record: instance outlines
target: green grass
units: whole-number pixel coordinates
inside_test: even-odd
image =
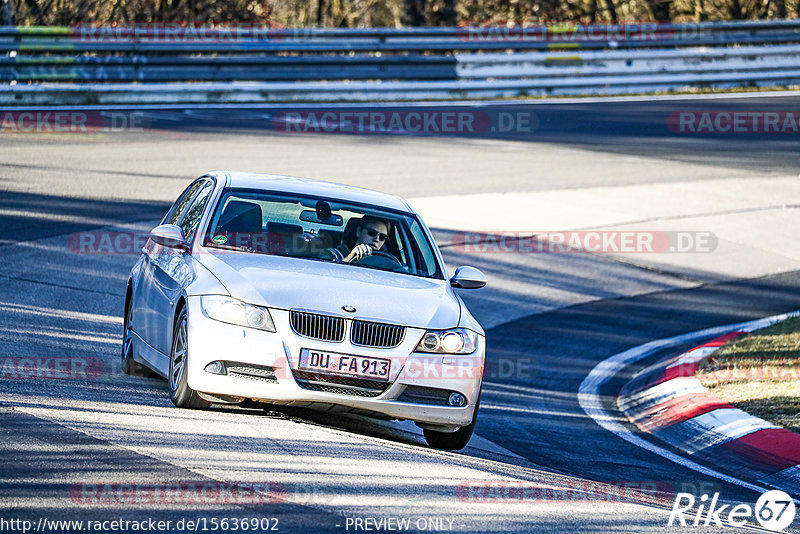
[[[764,329],[740,337],[727,344],[701,364],[698,377],[711,393],[725,401],[751,414],[796,432],[800,433],[800,317],[794,317]]]

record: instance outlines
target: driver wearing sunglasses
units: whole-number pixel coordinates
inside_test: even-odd
[[[338,262],[343,263],[348,263],[365,257],[382,248],[388,238],[389,230],[389,224],[386,220],[366,214],[359,222],[355,234],[355,244],[352,249],[343,241],[336,247],[325,250],[325,256]]]

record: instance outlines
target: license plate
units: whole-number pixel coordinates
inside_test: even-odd
[[[388,380],[391,360],[386,359],[327,352],[309,349],[301,349],[299,367],[306,370],[319,371],[331,374],[384,380]]]

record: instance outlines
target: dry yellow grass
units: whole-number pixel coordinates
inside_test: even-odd
[[[711,358],[703,362],[697,377],[711,392],[723,400],[751,414],[796,432],[800,433],[800,317],[796,317],[772,326],[738,338],[724,346]]]

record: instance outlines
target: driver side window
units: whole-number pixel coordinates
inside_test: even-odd
[[[165,219],[163,224],[179,225],[190,204],[192,199],[200,188],[207,182],[204,180],[199,180],[188,187],[171,209]]]
[[[183,230],[187,241],[191,242],[193,235],[197,228],[213,188],[213,183],[208,181],[202,182],[202,188],[191,203],[189,207],[186,211],[185,217],[180,221],[179,225]]]

